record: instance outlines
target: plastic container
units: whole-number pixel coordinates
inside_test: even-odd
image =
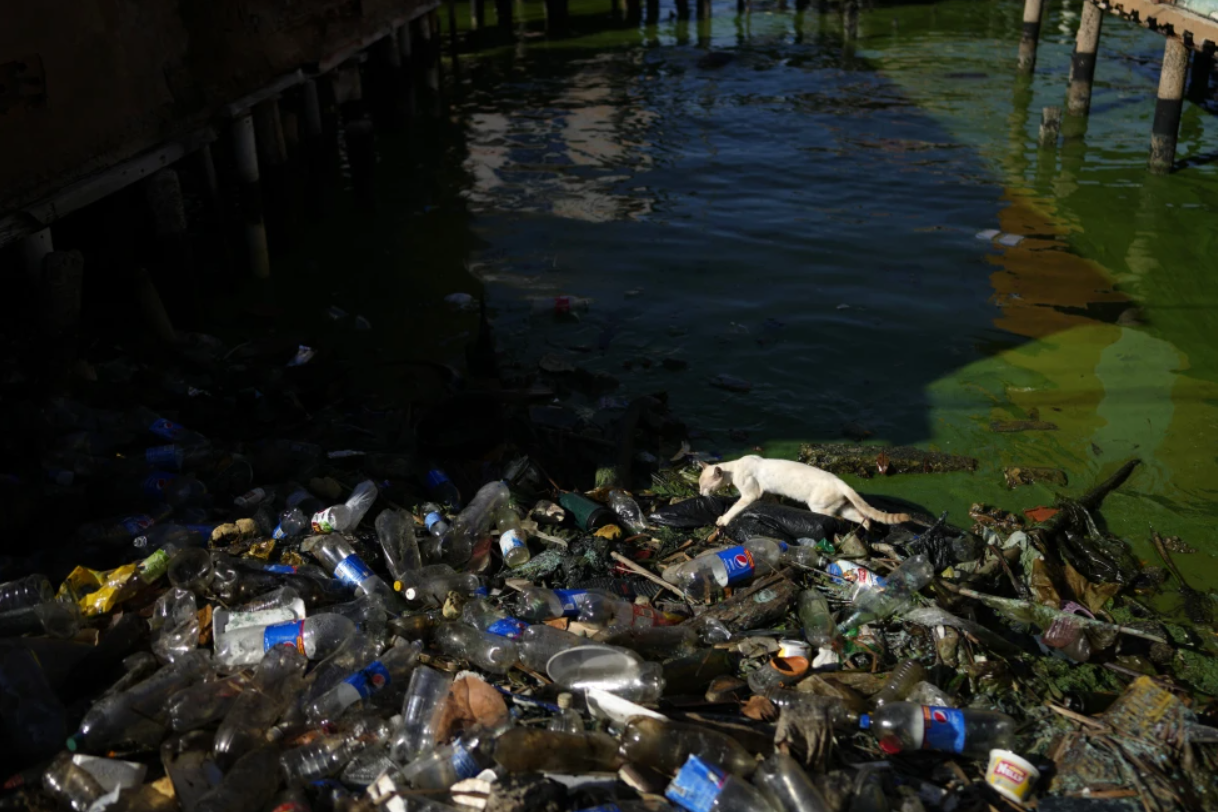
[[[871,730],[878,740],[882,751],[892,754],[910,750],[925,749],[958,753],[968,758],[986,758],[992,749],[1008,749],[1014,742],[1015,721],[1009,716],[993,711],[916,705],[905,702],[891,702],[871,713],[859,717],[859,728]]]
[[[986,782],[998,793],[1019,804],[1023,804],[1028,798],[1040,777],[1039,770],[1024,758],[1009,750],[1003,749],[993,749],[990,753],[990,757],[986,773]]]
[[[696,755],[690,755],[664,793],[667,798],[690,812],[774,812],[774,809],[760,792],[734,776],[704,762]]]

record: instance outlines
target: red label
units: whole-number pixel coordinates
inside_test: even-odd
[[[555,312],[561,314],[570,313],[571,309],[571,297],[567,296],[555,297]]]

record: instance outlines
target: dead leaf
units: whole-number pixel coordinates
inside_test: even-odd
[[[748,718],[757,721],[772,721],[778,717],[778,711],[774,704],[768,699],[764,697],[755,695],[748,700],[741,709],[742,714]]]
[[[1095,584],[1089,581],[1068,563],[1065,566],[1065,576],[1067,584],[1074,593],[1077,600],[1084,604],[1093,613],[1098,613],[1102,608],[1120,589],[1121,585],[1117,583],[1101,584]]]
[[[1030,581],[1030,587],[1034,597],[1041,604],[1056,609],[1060,609],[1062,602],[1059,594],[1050,576],[1046,563],[1041,559],[1036,559],[1033,563]]]
[[[211,639],[212,623],[212,604],[207,604],[201,609],[197,613],[199,624],[199,645],[204,646],[208,644]]]
[[[492,686],[476,676],[466,675],[453,683],[438,716],[436,727],[436,743],[445,743],[466,730],[479,727],[493,729],[508,723],[509,713],[504,699]]]
[[[1033,521],[1039,523],[1047,521],[1058,513],[1059,509],[1040,506],[1035,508],[1025,509],[1024,514]]]

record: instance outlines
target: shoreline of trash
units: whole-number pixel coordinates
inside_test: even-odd
[[[964,528],[921,506],[864,493],[875,508],[913,514],[908,524],[862,526],[776,501],[758,501],[718,529],[732,498],[698,495],[696,457],[658,395],[615,405],[601,421],[570,421],[540,384],[450,392],[417,415],[409,405],[344,399],[336,383],[352,372],[340,352],[285,340],[231,349],[204,335],[185,338],[173,362],[109,358],[86,401],[57,396],[15,408],[8,448],[38,463],[8,475],[6,496],[18,520],[38,515],[44,536],[0,560],[0,723],[10,771],[0,808],[99,810],[450,810],[864,812],[875,810],[1165,810],[1218,806],[1212,597],[1193,591],[1175,559],[1192,548],[1151,531],[1164,567],[1145,565],[1102,523],[1102,500],[1137,472],[1136,460],[1084,493],[1027,517],[976,504]],[[970,470],[967,457],[807,447],[800,456],[909,470]],[[1181,593],[1184,617],[1162,615],[1147,598],[1166,588]]]

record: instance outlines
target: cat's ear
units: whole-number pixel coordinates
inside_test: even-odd
[[[696,461],[700,469],[704,470],[709,467],[707,462],[700,460],[696,460]]]
[[[716,478],[723,478],[723,471],[721,467],[717,466],[713,469],[713,473]]]

